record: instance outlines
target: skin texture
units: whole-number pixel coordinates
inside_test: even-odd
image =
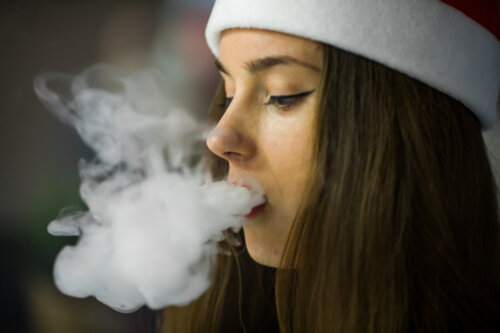
[[[318,90],[323,59],[321,44],[306,39],[271,31],[252,29],[230,29],[223,32],[220,45],[219,69],[223,78],[227,100],[227,109],[207,140],[207,146],[213,153],[229,162],[227,181],[261,191],[267,198],[267,203],[245,219],[244,231],[245,239],[250,256],[258,263],[278,268],[289,232],[301,202],[305,186],[312,167]],[[290,57],[297,60],[271,61],[264,62],[264,66],[249,66],[249,64],[268,57]],[[271,96],[287,96],[301,94],[311,92],[303,97],[287,98],[274,98]]]

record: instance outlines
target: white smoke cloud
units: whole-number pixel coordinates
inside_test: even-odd
[[[41,100],[59,119],[74,126],[82,138],[97,154],[92,162],[82,161],[79,166],[81,181],[80,194],[90,210],[65,213],[49,224],[48,231],[55,236],[80,236],[77,245],[64,247],[56,259],[54,270],[55,283],[63,293],[76,297],[94,296],[100,301],[121,312],[133,311],[145,304],[154,309],[188,303],[201,295],[209,285],[210,273],[217,251],[217,242],[223,239],[223,230],[230,228],[237,230],[241,225],[241,216],[249,213],[252,208],[265,200],[259,193],[223,182],[214,182],[203,170],[200,161],[200,145],[206,133],[205,127],[187,113],[173,107],[171,102],[162,95],[162,77],[156,71],[146,70],[131,75],[109,66],[97,65],[74,77],[66,74],[50,73],[38,76],[35,80],[35,91]]]

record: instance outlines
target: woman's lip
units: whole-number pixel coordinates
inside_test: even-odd
[[[233,185],[243,187],[249,190],[252,190],[252,188],[248,185],[241,182],[235,181],[229,181],[227,182]]]
[[[252,209],[249,214],[243,215],[238,215],[247,219],[251,218],[260,213],[264,208],[268,202],[268,200],[266,196],[262,194],[262,196],[264,200],[264,202],[252,208]],[[234,180],[227,180],[227,182],[231,184],[236,186],[240,186],[246,188],[251,191],[253,191],[253,187],[243,182]]]
[[[253,217],[260,213],[263,210],[267,203],[267,201],[257,206],[253,207],[249,214],[245,215],[243,216],[248,219]]]

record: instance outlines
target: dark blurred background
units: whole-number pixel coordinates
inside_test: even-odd
[[[203,119],[218,80],[211,55],[205,43],[203,32],[213,0],[135,0],[66,0],[10,1],[0,0],[0,264],[1,269],[0,292],[1,315],[0,332],[152,332],[156,319],[156,313],[145,308],[133,314],[119,314],[94,299],[74,299],[58,292],[52,281],[52,265],[57,254],[64,244],[73,243],[74,239],[52,237],[46,232],[47,225],[66,206],[83,206],[79,197],[79,180],[76,165],[81,158],[90,158],[93,154],[80,140],[73,128],[61,123],[43,108],[33,91],[33,79],[36,74],[51,71],[66,72],[76,74],[96,63],[107,63],[133,71],[147,67],[154,67],[164,72],[171,85],[168,95],[174,95],[180,103]]]
[[[52,279],[52,265],[57,254],[64,244],[74,241],[52,237],[46,231],[47,224],[66,206],[82,205],[78,193],[79,183],[76,165],[81,158],[88,158],[93,155],[82,143],[72,128],[61,123],[42,107],[33,90],[33,79],[36,74],[51,71],[61,71],[75,74],[94,64],[103,62],[132,70],[152,66],[164,72],[170,83],[169,94],[203,119],[218,80],[211,55],[205,43],[203,32],[213,0],[65,0],[1,1],[0,8],[0,256],[1,277],[0,292],[1,316],[0,331],[5,332],[75,332],[151,332],[155,323],[155,313],[146,309],[127,315],[117,313],[93,299],[74,299],[63,295],[55,289]],[[496,170],[500,170],[500,130],[498,121],[496,129],[485,135]]]

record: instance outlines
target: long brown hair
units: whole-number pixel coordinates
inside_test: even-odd
[[[186,307],[166,309],[164,332],[236,332],[241,331],[258,332],[279,327],[281,332],[427,332],[460,330],[493,331],[500,326],[500,234],[497,191],[488,160],[479,122],[465,106],[446,95],[402,74],[367,59],[325,45],[323,74],[317,129],[316,164],[299,213],[291,230],[280,267],[292,268],[275,270],[253,263],[244,249],[228,246],[233,252],[232,256],[221,255],[214,273],[213,286],[199,299]],[[215,122],[224,112],[216,106],[224,99],[223,90],[219,89],[211,114]],[[227,169],[225,162],[214,157],[211,165],[216,175],[222,178]]]

